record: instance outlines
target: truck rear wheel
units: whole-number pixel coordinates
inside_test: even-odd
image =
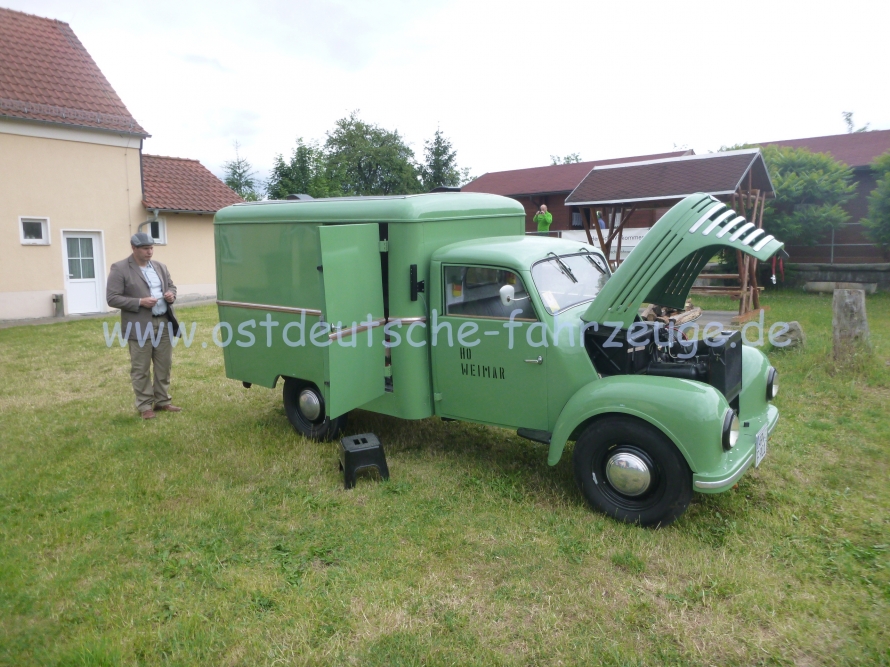
[[[692,489],[692,473],[685,459],[670,440],[656,428],[641,420],[623,416],[603,419],[592,424],[584,431],[575,444],[573,460],[576,480],[588,503],[595,509],[624,522],[650,527],[666,526],[683,514],[691,501]]]
[[[319,441],[336,439],[346,425],[347,415],[342,416],[332,419],[326,414],[324,399],[317,386],[312,383],[292,378],[285,378],[283,393],[284,408],[289,421],[297,432],[310,439]]]

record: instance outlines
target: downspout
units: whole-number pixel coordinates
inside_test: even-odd
[[[159,222],[159,208],[154,208],[156,209],[152,209],[152,213],[153,217],[140,224],[137,228],[137,233],[139,233],[145,225],[149,225],[154,222]]]

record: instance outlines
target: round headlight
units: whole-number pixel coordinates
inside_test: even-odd
[[[737,444],[740,431],[740,422],[738,417],[732,409],[728,409],[725,414],[723,422],[722,443],[725,450],[730,450]]]
[[[776,370],[773,366],[769,368],[766,389],[766,397],[768,401],[774,400],[778,393],[779,388],[778,375]]]

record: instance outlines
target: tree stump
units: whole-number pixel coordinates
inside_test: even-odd
[[[832,306],[833,314],[832,322],[833,328],[833,350],[835,360],[847,359],[859,352],[867,351],[869,347],[869,330],[866,316],[865,295],[864,290],[844,289],[836,289],[834,293]]]

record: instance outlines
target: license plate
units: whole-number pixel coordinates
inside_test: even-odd
[[[759,466],[759,465],[767,453],[768,443],[768,425],[764,425],[757,434],[756,439],[755,467]]]

